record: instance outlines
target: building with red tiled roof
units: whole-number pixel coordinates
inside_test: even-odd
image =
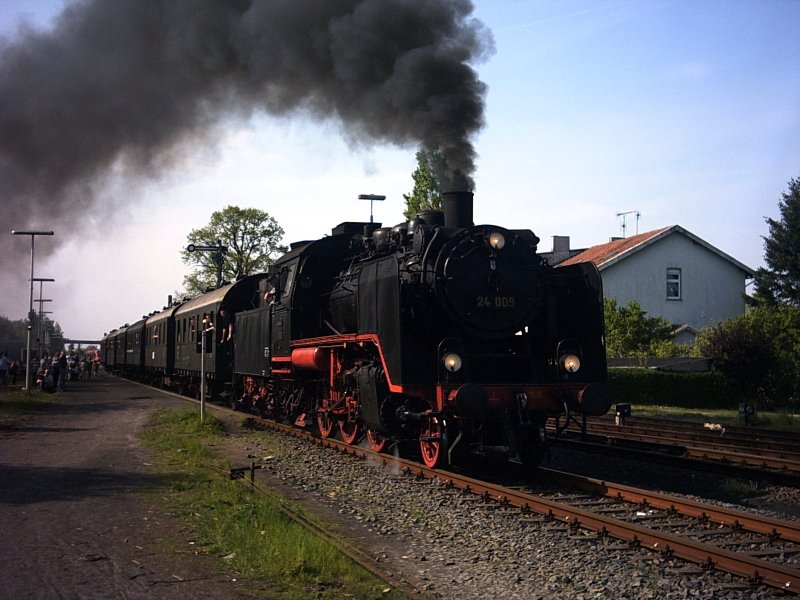
[[[662,316],[675,325],[686,325],[692,330],[698,330],[743,313],[746,280],[753,277],[755,271],[677,224],[625,238],[613,238],[608,243],[581,250],[569,249],[569,238],[561,236],[554,238],[553,252],[544,254],[551,263],[560,266],[592,261],[598,268],[602,276],[605,297],[616,298],[618,305],[624,305],[634,299],[651,316]]]

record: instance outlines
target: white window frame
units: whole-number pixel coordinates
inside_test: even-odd
[[[666,273],[666,299],[669,301],[678,301],[682,300],[682,274],[680,268],[667,268]]]

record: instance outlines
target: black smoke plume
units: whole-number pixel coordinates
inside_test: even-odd
[[[385,143],[438,149],[446,159],[449,180],[442,188],[471,189],[475,155],[470,137],[483,126],[485,87],[471,66],[492,51],[491,34],[473,16],[470,0],[81,0],[68,5],[50,31],[24,30],[0,46],[0,196],[8,222],[20,227],[44,216],[64,230],[64,220],[81,206],[93,204],[92,185],[115,168],[136,176],[154,176],[175,164],[170,159],[196,144],[212,142],[215,129],[228,118],[247,118],[255,112],[286,116],[298,114],[340,122],[345,136],[354,144]]]

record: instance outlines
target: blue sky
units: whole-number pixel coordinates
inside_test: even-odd
[[[800,175],[800,0],[704,1],[475,1],[475,14],[494,34],[495,53],[475,68],[488,87],[486,126],[474,141],[478,152],[475,221],[532,229],[542,240],[540,250],[550,250],[552,235],[570,235],[573,247],[596,245],[621,234],[619,212],[639,211],[626,219],[628,235],[677,223],[749,266],[763,266],[763,236],[769,232],[764,217],[778,217],[777,205],[789,179]],[[112,178],[105,193],[129,197],[129,214],[110,231],[87,215],[87,230],[37,265],[37,276],[58,279],[44,296],[54,299],[51,309],[69,338],[94,338],[161,305],[180,284],[186,268],[177,255],[191,229],[204,225],[212,212],[230,204],[257,207],[274,215],[286,231],[285,242],[320,237],[340,221],[369,219],[369,204],[356,200],[359,193],[387,194],[387,202],[375,205],[375,220],[394,225],[402,219],[403,195],[411,190],[415,148],[379,147],[353,149],[342,139],[337,124],[256,116],[247,123],[230,123],[218,145],[187,150],[178,165],[157,180],[131,182]],[[64,2],[43,0],[0,0],[0,35],[13,37],[20,18],[45,29]],[[27,273],[23,267],[10,286],[0,313],[21,319],[27,310]],[[7,258],[13,247],[0,239],[0,251]],[[59,230],[42,215],[42,228]],[[155,272],[146,258],[156,256],[159,267]],[[117,268],[105,268],[113,258]]]

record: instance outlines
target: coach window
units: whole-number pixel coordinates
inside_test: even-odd
[[[682,300],[681,283],[681,270],[676,268],[667,268],[667,274],[666,289],[667,293],[666,296],[667,300]]]

